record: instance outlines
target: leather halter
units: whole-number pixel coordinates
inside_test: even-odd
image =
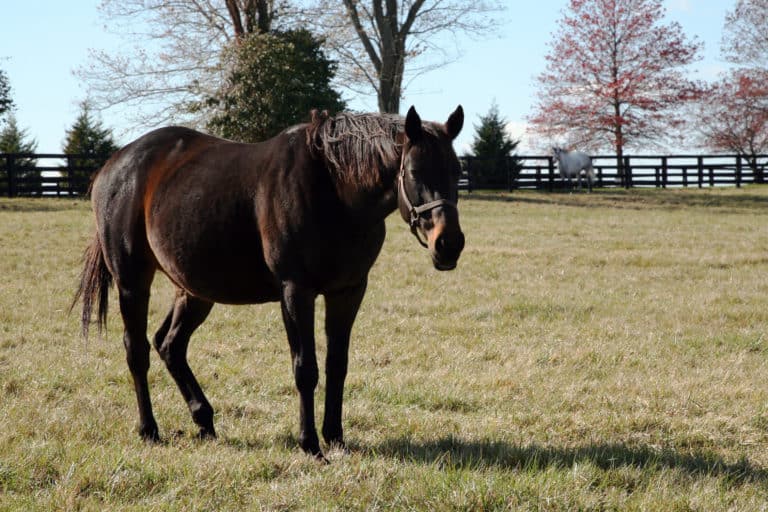
[[[419,224],[419,219],[422,214],[442,206],[449,206],[457,210],[456,202],[442,198],[422,204],[418,206],[414,206],[408,197],[404,184],[405,176],[405,162],[406,152],[403,148],[401,159],[401,163],[398,178],[398,201],[403,203],[409,212],[410,218],[408,222],[412,232],[418,241],[424,248],[428,248],[428,244],[424,242],[418,234]]]

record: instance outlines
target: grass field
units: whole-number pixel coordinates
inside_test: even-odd
[[[735,190],[597,191],[592,194],[471,194],[459,202],[467,244],[457,271],[439,274],[398,217],[390,216],[388,239],[372,272],[369,290],[354,330],[346,392],[345,429],[351,453],[330,452],[331,465],[320,465],[296,448],[298,401],[293,388],[287,345],[278,306],[216,307],[192,340],[189,359],[216,411],[217,441],[200,442],[181,396],[155,353],[149,377],[163,445],[146,445],[136,436],[136,403],[124,358],[115,294],[105,339],[81,339],[78,312],[67,313],[94,221],[84,201],[0,199],[0,510],[768,510],[768,187]],[[150,324],[155,330],[171,301],[173,291],[160,276],[153,291]],[[323,414],[321,382],[318,418]]]

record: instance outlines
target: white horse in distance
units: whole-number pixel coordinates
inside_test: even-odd
[[[569,151],[556,147],[552,147],[553,155],[558,164],[559,174],[563,180],[567,179],[571,188],[573,188],[573,184],[572,179],[576,176],[579,189],[581,189],[581,181],[583,175],[587,182],[589,191],[591,192],[593,183],[595,180],[595,176],[590,156],[582,152],[574,151]]]

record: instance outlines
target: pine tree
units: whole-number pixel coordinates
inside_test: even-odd
[[[11,91],[9,83],[7,76],[3,70],[0,70],[0,121],[2,121],[3,115],[11,111],[13,104],[11,97]]]
[[[102,122],[92,115],[90,105],[84,100],[81,104],[81,110],[74,124],[66,133],[66,137],[63,147],[63,152],[68,155],[78,155],[69,159],[69,165],[72,173],[71,178],[74,182],[75,187],[86,185],[94,171],[98,169],[118,148],[114,141],[111,130],[103,127]]]
[[[480,124],[475,126],[476,134],[471,147],[475,160],[472,165],[474,173],[473,177],[475,186],[494,188],[507,186],[509,177],[514,176],[519,172],[520,165],[513,153],[520,141],[512,139],[505,129],[506,120],[501,117],[498,107],[494,102],[486,115],[480,117]]]
[[[29,139],[27,130],[19,128],[15,115],[11,112],[7,117],[5,126],[0,131],[0,154],[36,153],[37,143],[34,139]],[[15,193],[26,188],[37,188],[39,184],[40,172],[36,167],[37,163],[36,159],[27,157],[14,157],[12,163],[14,181],[16,182]],[[0,159],[0,180],[10,186],[8,171],[9,158]]]

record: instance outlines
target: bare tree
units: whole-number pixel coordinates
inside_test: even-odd
[[[498,24],[498,13],[505,10],[498,0],[480,0],[469,2],[462,0],[315,0],[305,21],[325,37],[326,43],[339,63],[339,77],[341,85],[357,93],[376,93],[380,112],[398,113],[403,91],[410,79],[452,61],[458,52],[448,50],[451,35],[454,42],[459,34],[478,36],[491,33]]]
[[[234,40],[248,33],[269,31],[284,5],[280,0],[102,0],[100,7],[106,25],[126,43],[118,55],[99,50],[91,50],[89,64],[78,69],[75,73],[88,84],[88,95],[94,107],[101,110],[121,105],[131,116],[136,124],[158,125],[172,121],[184,121],[193,124],[203,124],[204,112],[193,108],[201,99],[209,96],[221,86],[225,77],[220,58],[223,49]]]

